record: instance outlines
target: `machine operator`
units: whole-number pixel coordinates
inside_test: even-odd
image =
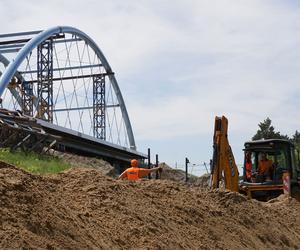
[[[258,168],[258,175],[262,176],[263,178],[263,180],[270,181],[271,179],[273,168],[273,161],[268,159],[266,155],[266,153],[262,153],[261,156],[261,160],[259,161]]]

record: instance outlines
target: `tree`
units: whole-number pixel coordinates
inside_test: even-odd
[[[295,146],[297,149],[300,149],[300,134],[296,129],[295,133],[291,139],[291,141]]]
[[[292,138],[291,141],[296,144],[300,144],[300,134],[296,129],[295,133]]]
[[[268,116],[264,121],[258,124],[259,128],[260,129],[256,131],[258,132],[252,137],[252,140],[269,139],[285,139],[289,140],[289,137],[286,135],[281,135],[280,132],[275,132],[275,128],[271,125],[272,122],[270,118]],[[300,137],[299,138],[300,140]]]

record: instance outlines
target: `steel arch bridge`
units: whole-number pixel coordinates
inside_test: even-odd
[[[123,148],[135,151],[136,147],[133,132],[123,97],[113,71],[104,55],[96,43],[85,33],[75,28],[67,26],[60,26],[41,31],[34,31],[4,34],[0,35],[0,95],[2,99],[2,107],[11,110],[21,110],[23,114],[42,120],[50,124],[74,131]]]

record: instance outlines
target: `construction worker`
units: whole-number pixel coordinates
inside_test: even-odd
[[[137,180],[148,175],[149,174],[153,172],[161,171],[162,169],[161,167],[157,167],[149,169],[141,168],[138,167],[138,162],[136,159],[132,159],[134,160],[131,160],[131,167],[125,170],[118,178],[118,179]]]
[[[261,160],[259,161],[258,168],[258,175],[263,177],[263,181],[266,180],[266,181],[270,181],[271,179],[271,174],[273,170],[273,161],[268,159],[265,153],[262,153],[261,156]]]
[[[248,182],[252,182],[252,165],[251,156],[251,152],[247,151],[249,152],[246,152],[245,163],[246,179]]]

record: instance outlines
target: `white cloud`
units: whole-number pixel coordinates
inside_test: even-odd
[[[1,1],[0,18],[2,24],[2,32],[9,32],[44,28],[56,25],[72,25],[86,32],[99,44],[115,72],[125,99],[136,136],[141,140],[169,139],[184,136],[195,137],[212,133],[214,116],[224,114],[228,116],[230,129],[234,135],[249,139],[256,131],[258,123],[268,116],[273,120],[276,128],[288,134],[299,128],[298,96],[300,91],[299,77],[300,8],[291,1],[230,0],[144,1],[32,1]]]

